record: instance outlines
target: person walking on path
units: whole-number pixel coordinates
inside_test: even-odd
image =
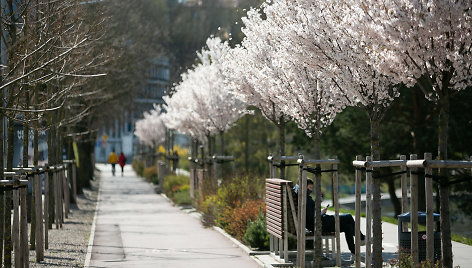
[[[115,176],[115,166],[118,162],[118,157],[115,152],[113,148],[112,151],[109,156],[108,161],[109,165],[110,163],[112,167],[112,175]]]
[[[118,161],[121,168],[121,173],[123,177],[124,167],[126,164],[126,158],[124,154],[123,153],[122,151],[119,156],[119,157]]]

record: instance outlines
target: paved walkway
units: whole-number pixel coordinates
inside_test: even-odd
[[[99,204],[91,258],[90,267],[259,267],[259,265],[245,253],[233,244],[226,238],[212,229],[205,229],[197,219],[173,206],[163,197],[155,193],[152,185],[137,177],[128,165],[123,176],[111,177],[111,166],[98,166],[102,171]]]

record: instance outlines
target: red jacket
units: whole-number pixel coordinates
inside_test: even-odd
[[[126,162],[126,158],[124,154],[122,153],[121,153],[118,160],[119,164],[121,167],[125,166]]]

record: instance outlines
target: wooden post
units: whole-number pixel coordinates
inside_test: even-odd
[[[14,248],[15,262],[15,267],[22,267],[20,264],[20,259],[21,253],[20,248],[19,225],[19,190],[15,189],[16,190],[12,190],[13,194],[13,213],[12,236],[12,240]]]
[[[299,231],[297,237],[297,267],[305,267],[305,240],[306,218],[306,189],[307,185],[306,180],[306,165],[302,159],[299,160],[299,171],[298,182],[299,186],[298,195],[298,222],[299,226],[298,229]]]
[[[418,265],[419,261],[418,250],[418,218],[417,214],[418,210],[418,201],[417,199],[418,191],[417,187],[418,175],[416,174],[418,170],[417,168],[410,168],[410,193],[411,197],[410,204],[411,209],[410,210],[411,234],[411,249],[412,263],[412,267]],[[417,155],[415,154],[410,155],[410,160],[417,160]]]
[[[333,175],[333,185],[334,205],[333,203],[335,210],[335,223],[336,249],[334,249],[334,244],[333,247],[333,251],[336,251],[336,266],[341,267],[341,259],[340,238],[340,233],[339,212],[339,206],[338,197],[339,199],[338,192],[339,192],[338,173],[337,168],[338,170],[338,166],[337,164],[333,164],[332,166],[332,170],[334,170]]]
[[[65,166],[64,168],[61,172],[61,174],[63,182],[64,201],[64,210],[65,218],[68,218],[69,210],[69,200],[70,202],[69,193],[69,186],[68,179],[65,172],[66,171]]]
[[[236,171],[235,166],[235,159],[233,159],[232,164],[232,176],[235,177],[236,176],[236,172],[235,174]]]
[[[194,181],[195,183],[194,176],[194,168],[190,168],[189,177],[190,196],[193,200],[195,197],[194,192],[195,186]],[[193,164],[192,165],[193,167]]]
[[[214,179],[217,183],[218,176],[217,161],[216,157],[214,156],[212,160],[213,160],[213,173]]]
[[[269,237],[270,241],[269,242],[270,252],[275,254],[275,238],[271,233]],[[268,158],[269,160],[269,178],[274,178],[273,173],[273,162],[272,157],[270,154]]]
[[[279,256],[282,260],[283,259],[284,249],[284,240],[285,239],[281,238],[279,240],[278,238],[279,246],[278,245],[279,252]]]
[[[280,258],[279,245],[279,238],[275,236],[274,237],[274,253],[277,257],[278,254]]]
[[[314,203],[315,207],[314,216],[314,251],[313,258],[314,256],[313,266],[317,268],[321,267],[322,255],[322,224],[321,219],[322,221],[321,210],[321,172],[314,173],[314,183],[313,187],[314,197]],[[321,164],[316,164],[315,168],[321,170]],[[307,198],[307,194],[305,194],[304,197],[305,201]],[[305,183],[305,192],[307,192],[307,187]],[[312,219],[308,219],[311,221]]]
[[[402,213],[404,213],[408,212],[408,197],[407,193],[408,187],[407,173],[407,169],[406,165],[402,165],[401,167],[401,171],[405,172],[401,174],[401,180],[402,200]],[[402,228],[403,233],[408,227],[408,223],[404,222],[403,221]],[[406,155],[401,155],[399,160],[403,160],[406,161]]]
[[[77,203],[77,194],[76,173],[76,164],[75,160],[72,164],[72,193],[74,202]]]
[[[59,185],[57,177],[57,165],[54,169],[53,174],[53,179],[54,193],[55,215],[55,219],[56,229],[59,229],[60,227],[59,220],[60,222],[59,205]]]
[[[47,249],[49,248],[48,245],[49,215],[49,171],[50,173],[49,168],[50,167],[46,166],[46,170],[44,174],[45,177],[44,182],[44,232],[44,248]]]
[[[283,250],[283,254],[281,254],[282,258],[286,263],[288,260],[288,203],[287,201],[289,193],[288,184],[284,184],[286,185],[283,185],[282,193],[283,201],[282,199],[283,205],[283,244],[282,246]]]
[[[355,264],[356,268],[360,267],[361,258],[360,260],[360,233],[361,199],[361,170],[357,169],[356,168],[355,181],[355,253],[356,251],[355,258]],[[359,156],[356,156],[356,161],[360,161],[362,160],[362,156],[357,155]]]
[[[62,168],[61,168],[57,171],[58,191],[59,211],[59,222],[61,230],[63,228],[64,218],[64,195],[63,190],[64,188],[62,174]]]
[[[370,171],[366,172],[366,238],[365,236],[366,244],[366,255],[365,259],[366,267],[370,267],[371,266],[372,238],[372,188],[373,184],[372,177],[372,173],[373,169],[371,168],[367,168],[365,169]],[[372,156],[367,156],[365,160],[370,161],[372,160]]]
[[[35,174],[33,179],[34,183],[35,191],[35,199],[36,227],[35,238],[36,244],[35,248],[36,252],[36,261],[39,262],[44,260],[44,255],[43,226],[42,203],[41,177],[39,174]]]
[[[20,266],[18,267],[29,267],[29,258],[28,237],[28,233],[27,210],[27,196],[26,198],[27,192],[27,187],[23,187],[21,188],[20,189],[20,200],[21,212],[20,225],[20,248],[21,252],[20,259]]]
[[[431,178],[432,172],[432,168],[428,167],[425,167],[425,186],[426,208],[426,260],[430,261],[434,264],[434,225],[433,204],[433,193],[432,176]],[[424,153],[424,160],[432,160],[432,154],[430,153]]]

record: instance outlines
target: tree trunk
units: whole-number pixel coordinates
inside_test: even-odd
[[[278,145],[279,149],[279,156],[285,156],[285,120],[283,119],[282,118],[277,126],[279,129],[279,141]],[[281,161],[280,166],[280,179],[285,179],[285,165],[284,167],[285,161]]]
[[[11,267],[12,263],[12,226],[11,221],[12,217],[11,213],[12,207],[12,191],[6,191],[5,196],[5,204],[4,233],[4,267]],[[13,171],[14,146],[14,120],[9,117],[8,122],[7,159],[7,171]]]
[[[5,118],[3,113],[0,113],[0,119],[1,117],[0,124],[0,179],[4,180],[4,120]],[[4,241],[4,233],[5,231],[4,226],[2,222],[5,216],[5,204],[4,200],[5,198],[4,191],[0,191],[0,235],[1,241]],[[0,242],[0,266],[3,262],[3,255],[2,253],[4,249],[3,244],[3,242]]]
[[[55,154],[55,127],[52,122],[52,114],[50,114],[55,112],[48,112],[48,127],[49,125],[48,134],[48,165],[51,167],[56,164],[55,159],[56,159]],[[48,208],[49,214],[48,225],[48,229],[52,229],[53,224],[55,219],[55,210],[54,185],[53,175],[52,172],[48,172],[49,180],[49,197]]]
[[[220,149],[220,153],[223,157],[225,155],[225,151],[224,136],[224,132],[222,131],[220,131],[220,145],[221,145]]]
[[[5,114],[4,116],[3,111],[0,111],[0,180],[6,179],[4,177],[4,138],[5,140],[4,132]],[[4,192],[0,190],[0,235],[1,241],[4,241],[4,226],[2,222],[4,218],[5,211]],[[3,262],[3,242],[0,242],[0,266]],[[0,90],[2,100],[6,98],[5,93],[7,89],[2,89],[4,90]],[[0,55],[4,54],[3,47],[0,41]],[[0,29],[3,29],[3,23],[0,18]],[[3,100],[0,104],[3,109],[4,105]],[[3,81],[4,80],[0,79],[0,85],[3,85]],[[0,68],[0,75],[4,74]],[[1,61],[1,56],[0,57],[0,63]],[[2,6],[0,3],[0,7]]]
[[[207,138],[207,158],[203,161],[206,163],[206,167],[207,173],[210,179],[213,179],[213,174],[211,164],[212,157],[211,159],[213,152],[213,148],[212,143],[213,139],[208,133]]]
[[[250,132],[249,123],[249,116],[247,115],[245,116],[244,127],[245,131],[244,136],[245,148],[244,152],[245,170],[246,174],[250,173],[249,172],[249,130]]]
[[[36,242],[35,240],[36,228],[35,216],[36,218],[35,211],[35,197],[35,187],[32,187],[33,191],[32,192],[32,199],[31,206],[32,210],[31,225],[30,237],[31,245],[30,249],[34,251]],[[33,166],[37,168],[38,167],[39,155],[39,149],[38,145],[39,139],[38,126],[39,128],[38,120],[35,119],[34,123],[33,138],[33,148],[34,152],[33,159]],[[37,105],[39,101],[38,100],[39,96],[38,95],[38,89],[39,88],[35,87],[34,98],[34,104],[35,109],[39,109]]]
[[[413,145],[413,151],[418,155],[423,155],[425,151],[425,147],[420,141],[420,137],[424,137],[424,127],[420,124],[423,124],[425,120],[424,108],[421,100],[425,99],[422,91],[416,88],[411,92],[412,96],[412,100],[413,114],[414,122],[412,126],[413,133],[412,137]],[[418,211],[426,211],[425,185],[425,180],[424,176],[418,176],[417,188],[418,192]]]
[[[79,166],[77,170],[78,173],[77,190],[78,193],[83,193],[83,188],[90,188],[90,181],[93,177],[93,168],[91,159],[91,155],[94,149],[92,139],[87,135],[83,141],[77,141],[77,145],[79,154]]]
[[[443,254],[443,266],[449,268],[453,268],[453,260],[451,238],[450,213],[449,210],[449,179],[441,179],[439,194],[440,192],[440,222],[442,235],[441,235]],[[439,141],[438,146],[438,155],[440,160],[447,160],[448,129],[450,103],[449,102],[449,92],[445,89],[440,101],[439,127],[438,134]],[[446,177],[448,173],[446,169],[439,169],[440,176]]]
[[[397,215],[400,215],[401,213],[401,204],[395,192],[395,178],[392,177],[387,180],[388,185],[388,189],[391,202],[394,209],[395,217],[396,219]]]
[[[372,229],[373,239],[372,262],[372,267],[382,267],[383,260],[382,255],[382,238],[381,205],[381,194],[380,189],[381,183],[380,179],[373,179],[373,189],[372,210],[373,220]],[[380,121],[375,114],[370,116],[371,130],[371,152],[372,160],[376,161],[380,160],[379,129]],[[360,254],[357,251],[356,254]]]
[[[27,194],[28,204],[27,210],[30,212],[30,224],[31,222],[30,229],[31,227],[30,236],[30,249],[33,250],[35,249],[35,234],[36,224],[35,220],[36,216],[34,206],[35,208],[35,201],[33,197],[35,196],[35,188],[33,182],[33,176],[28,180],[30,180],[32,192]],[[29,124],[28,126],[29,113],[25,112],[24,115],[25,122],[23,125],[23,167],[28,168],[29,152],[28,153],[29,146]],[[29,87],[25,87],[25,110],[28,110],[30,105]]]
[[[315,238],[314,242],[315,254],[315,267],[321,267],[322,253],[321,234],[322,236],[321,207],[321,173],[316,173],[315,176],[314,186],[315,204],[315,221],[314,232]],[[320,135],[318,131],[316,131],[313,137],[314,147],[314,159],[321,159],[320,142]],[[321,169],[321,165],[316,165],[316,169]]]

